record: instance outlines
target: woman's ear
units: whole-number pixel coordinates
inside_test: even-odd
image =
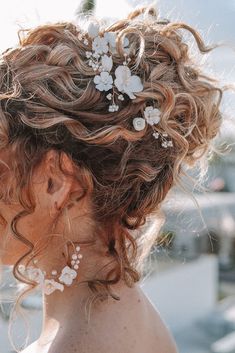
[[[51,150],[46,153],[45,158],[42,163],[42,169],[41,171],[44,177],[40,188],[41,190],[41,195],[38,195],[41,204],[45,206],[50,209],[50,214],[57,214],[59,210],[63,208],[63,207],[69,199],[70,194],[75,188],[80,189],[81,188],[78,182],[74,177],[64,174],[60,169],[58,164],[59,162],[59,153],[55,150]],[[73,161],[64,153],[62,153],[61,158],[62,169],[69,172],[71,175],[74,170]]]

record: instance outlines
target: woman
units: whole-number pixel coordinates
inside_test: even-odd
[[[221,123],[220,104],[222,92],[209,78],[202,74],[190,56],[188,44],[184,42],[179,30],[183,28],[191,32],[201,52],[205,53],[213,49],[205,46],[199,34],[188,25],[159,20],[155,8],[143,7],[129,14],[127,18],[107,26],[94,18],[81,26],[70,23],[43,25],[27,31],[20,39],[19,44],[3,53],[0,68],[1,127],[0,131],[1,185],[0,211],[2,219],[0,244],[2,264],[13,266],[13,275],[26,286],[17,303],[15,309],[25,295],[36,288],[43,291],[43,325],[40,337],[21,352],[26,353],[118,352],[139,353],[176,353],[177,348],[173,338],[156,309],[139,287],[145,261],[163,223],[160,205],[173,185],[177,185],[185,167],[193,166],[207,158],[211,141],[216,136]]]

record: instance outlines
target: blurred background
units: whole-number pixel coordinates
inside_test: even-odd
[[[175,339],[180,353],[235,353],[235,148],[235,131],[234,118],[235,99],[234,94],[225,93],[222,104],[224,120],[221,133],[215,141],[218,146],[224,143],[229,144],[229,149],[223,156],[217,155],[210,160],[208,172],[205,178],[204,186],[209,190],[205,193],[194,187],[194,199],[178,189],[172,189],[163,205],[166,216],[166,222],[159,237],[159,241],[153,248],[146,264],[146,273],[141,286],[159,312]],[[159,9],[161,18],[167,18],[171,21],[183,21],[196,28],[202,36],[206,44],[225,42],[230,46],[215,49],[212,53],[202,56],[205,71],[217,77],[223,84],[235,82],[235,0],[224,1],[220,0],[163,0],[155,3]],[[149,1],[120,0],[68,1],[21,0],[20,4],[15,0],[9,0],[1,5],[0,18],[0,50],[2,51],[17,43],[17,29],[26,28],[42,23],[77,19],[79,12],[91,10],[97,17],[115,20],[124,16],[136,6],[153,3]],[[2,353],[13,352],[7,336],[7,326],[11,307],[19,284],[15,282],[10,268],[4,267],[2,284],[0,284],[0,345]],[[23,301],[22,308],[30,323],[30,338],[28,345],[39,336],[42,320],[41,293],[37,293]],[[24,342],[26,330],[21,321],[16,323],[14,339]],[[193,170],[191,175],[197,179],[197,170]],[[192,51],[197,55],[196,46],[192,43]]]

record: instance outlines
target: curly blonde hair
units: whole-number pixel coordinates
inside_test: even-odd
[[[12,175],[17,182],[15,194],[10,185],[13,179],[9,179],[9,186],[1,191],[1,198],[9,202],[16,195],[26,212],[15,217],[11,225],[14,236],[28,245],[29,251],[14,266],[13,272],[16,278],[34,287],[35,283],[23,279],[18,269],[20,262],[32,253],[34,246],[23,235],[18,233],[16,224],[23,215],[34,211],[33,197],[31,193],[31,182],[32,172],[49,149],[57,149],[59,157],[65,152],[82,172],[74,178],[81,178],[84,186],[84,197],[88,192],[92,197],[95,221],[106,230],[107,237],[106,241],[108,253],[115,258],[115,264],[106,279],[102,278],[87,282],[91,290],[98,293],[98,285],[106,287],[110,295],[115,299],[120,299],[110,291],[110,285],[116,283],[123,277],[129,286],[140,280],[140,253],[138,253],[138,240],[130,231],[139,229],[146,221],[146,217],[154,212],[160,211],[160,206],[170,189],[179,183],[184,164],[191,167],[209,156],[212,139],[218,134],[221,123],[220,104],[223,92],[215,83],[214,79],[205,75],[195,63],[189,53],[189,44],[182,40],[181,29],[191,32],[201,53],[207,53],[216,46],[207,47],[197,31],[185,23],[173,23],[159,19],[155,7],[142,7],[130,13],[126,18],[104,27],[103,32],[111,31],[117,32],[117,52],[113,57],[113,70],[123,62],[122,39],[126,36],[131,44],[130,65],[131,71],[140,77],[144,86],[143,91],[136,93],[136,100],[125,99],[117,112],[108,112],[108,102],[105,98],[105,93],[96,89],[93,80],[95,72],[88,64],[86,51],[91,49],[91,43],[86,44],[78,37],[82,29],[77,25],[69,22],[43,25],[23,32],[19,37],[19,45],[3,52],[0,64],[0,148],[11,148]],[[173,141],[173,148],[163,148],[158,140],[153,139],[151,128],[144,131],[134,131],[132,124],[133,118],[141,115],[148,104],[156,104],[161,110],[160,131],[166,132]],[[158,236],[154,232],[154,239],[146,239],[146,244],[142,238],[141,247],[150,249]],[[145,14],[144,19],[137,18],[140,14]]]

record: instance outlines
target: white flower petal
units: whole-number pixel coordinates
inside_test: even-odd
[[[50,279],[47,279],[44,281],[43,288],[44,293],[48,295],[52,293],[57,289],[61,291],[65,290],[64,289],[64,286],[61,284],[57,282],[53,279],[49,280]]]
[[[151,125],[152,127],[154,125],[154,121],[152,117],[147,117],[146,119],[147,123]]]
[[[112,47],[116,47],[116,40],[117,34],[114,32],[105,32],[104,35],[104,37],[110,45]]]
[[[101,59],[102,69],[103,67],[104,71],[109,71],[107,72],[111,71],[113,64],[113,62],[112,57],[105,54],[104,54]]]
[[[108,72],[106,71],[104,71],[100,73],[101,80],[104,81],[105,80],[110,76]]]
[[[125,36],[123,46],[126,47],[129,45],[129,39],[126,37]]]
[[[92,43],[92,48],[95,52],[100,54],[107,53],[108,51],[108,44],[106,39],[102,37],[98,36],[96,37],[95,37]]]
[[[153,106],[147,106],[145,109],[144,113],[146,114],[144,115],[149,115],[152,110],[153,112]]]
[[[103,83],[99,83],[101,84],[96,85],[96,89],[98,89],[100,91],[104,91],[105,89],[105,87]]]
[[[97,89],[101,91],[105,90],[106,91],[111,89],[112,87],[113,79],[109,72],[103,71],[100,74],[95,76],[94,81],[95,83],[99,83],[96,86]],[[97,76],[97,79],[96,77]]]
[[[114,81],[115,86],[117,87],[120,92],[126,92],[125,88],[128,83],[131,76],[131,72],[129,68],[128,67],[123,65],[119,65],[116,69],[115,72],[116,78]]]
[[[100,75],[96,75],[93,80],[95,82],[93,83],[99,84],[101,82],[101,78]]]
[[[132,92],[126,89],[123,91],[128,95],[130,99],[135,99],[136,97]]]
[[[69,266],[65,266],[62,271],[60,276],[59,279],[62,283],[64,283],[68,286],[70,286],[71,285],[74,278],[76,278],[77,274],[77,273],[73,268],[72,270]]]
[[[88,34],[91,38],[96,38],[94,37],[98,36],[99,32],[99,29],[100,27],[98,23],[94,22],[90,21],[92,22],[89,22],[87,30]]]
[[[116,74],[117,79],[121,79],[126,80],[130,78],[131,76],[131,72],[129,68],[127,66],[123,65],[119,65],[116,69],[115,72],[115,76]]]
[[[157,124],[160,120],[161,115],[161,111],[159,109],[155,108],[152,106],[148,106],[145,108],[144,115],[148,123],[151,125]]]
[[[129,81],[128,88],[130,90],[133,92],[139,92],[143,90],[143,86],[139,77],[135,75],[132,75]]]
[[[28,275],[30,279],[38,283],[42,283],[44,279],[44,275],[41,269],[32,267],[31,266],[26,269]]]
[[[114,83],[120,92],[123,92],[127,94],[132,99],[136,98],[133,92],[138,92],[143,90],[143,86],[139,77],[135,75],[131,76],[131,72],[129,68],[125,65],[121,65],[116,68],[115,72],[116,78],[114,82]]]
[[[112,54],[112,55],[117,53],[116,47],[109,46],[109,50]]]
[[[117,88],[120,92],[124,92],[123,89],[123,83],[121,79],[116,78],[114,81],[114,83]]]
[[[112,85],[110,84],[106,84],[105,87],[105,91],[107,91],[111,89],[112,89]]]
[[[139,131],[143,130],[145,127],[146,122],[145,119],[144,119],[141,117],[137,117],[133,119],[133,125],[136,130]]]
[[[154,116],[153,118],[154,124],[157,124],[160,120],[160,116]]]

